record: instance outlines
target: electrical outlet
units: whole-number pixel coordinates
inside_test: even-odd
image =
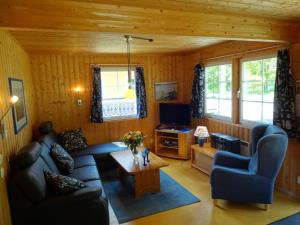
[[[78,106],[82,106],[83,102],[84,101],[80,98],[77,99],[77,104]]]
[[[300,176],[297,176],[297,184],[300,184]]]

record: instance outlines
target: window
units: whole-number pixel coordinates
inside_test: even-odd
[[[113,119],[125,117],[137,117],[137,107],[135,89],[135,74],[133,69],[131,72],[130,77],[128,77],[128,71],[127,67],[103,67],[101,70],[102,97],[103,117],[105,119]]]
[[[206,78],[205,87],[205,94],[206,92],[205,101],[205,113],[214,116],[224,117],[231,118],[232,114],[232,64],[225,64],[223,65],[210,66],[205,68],[205,80]]]
[[[274,90],[275,83],[276,71],[277,58],[267,58],[265,59],[242,62],[241,94],[241,121],[250,121],[259,122],[272,123],[273,119],[273,112]]]

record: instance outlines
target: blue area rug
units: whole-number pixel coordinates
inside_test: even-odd
[[[130,175],[123,181],[120,180],[117,171],[107,172],[101,174],[103,180],[103,184],[104,190],[118,219],[119,223],[123,223],[139,218],[154,214],[186,205],[195,203],[201,201],[191,193],[165,173],[161,171],[160,173],[161,191],[158,193],[153,193],[145,194],[144,196],[137,199],[134,198],[134,188],[133,179]]]
[[[279,220],[269,224],[270,225],[300,225],[300,212],[297,213],[292,215]]]

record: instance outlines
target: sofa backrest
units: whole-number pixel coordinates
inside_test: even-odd
[[[58,168],[52,158],[50,154],[51,148],[49,148],[42,142],[41,144],[40,142],[41,148],[41,152],[40,156],[45,162],[52,172],[57,173],[55,174],[59,174],[60,173]]]
[[[44,144],[45,145],[50,149],[51,149],[52,145],[56,143],[59,143],[59,139],[57,134],[55,132],[51,132],[43,136],[39,139],[39,142]]]
[[[22,193],[29,202],[35,203],[41,201],[46,198],[47,194],[47,187],[46,182],[44,176],[44,170],[49,171],[50,169],[40,155],[42,150],[41,145],[37,142],[33,142],[23,147],[18,154],[16,158],[16,162],[19,169],[14,179],[14,183]],[[14,194],[18,195],[21,193],[16,193]]]
[[[254,173],[271,178],[275,178],[277,175],[284,159],[286,153],[288,142],[288,137],[285,131],[277,126],[271,125],[259,125],[253,128],[252,134],[252,138],[254,138],[256,143],[255,146],[255,150],[251,158],[249,165],[249,170]]]

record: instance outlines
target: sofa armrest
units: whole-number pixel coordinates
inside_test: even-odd
[[[39,224],[48,225],[58,225],[62,224],[67,225],[80,225],[84,224],[93,225],[109,225],[109,217],[108,202],[106,198],[102,197],[102,192],[100,187],[87,187],[74,192],[70,194],[58,196],[50,196],[35,206],[34,215],[32,215]]]
[[[87,187],[78,190],[72,193],[64,195],[54,195],[47,197],[45,201],[41,202],[38,207],[42,208],[47,207],[45,208],[52,207],[61,207],[61,208],[65,207],[69,205],[78,204],[78,203],[83,204],[84,202],[88,202],[100,198],[102,194],[102,189],[99,187]]]
[[[248,169],[249,163],[251,158],[249,157],[243,156],[226,151],[219,151],[215,154],[214,161],[214,165],[228,167],[244,169]]]

